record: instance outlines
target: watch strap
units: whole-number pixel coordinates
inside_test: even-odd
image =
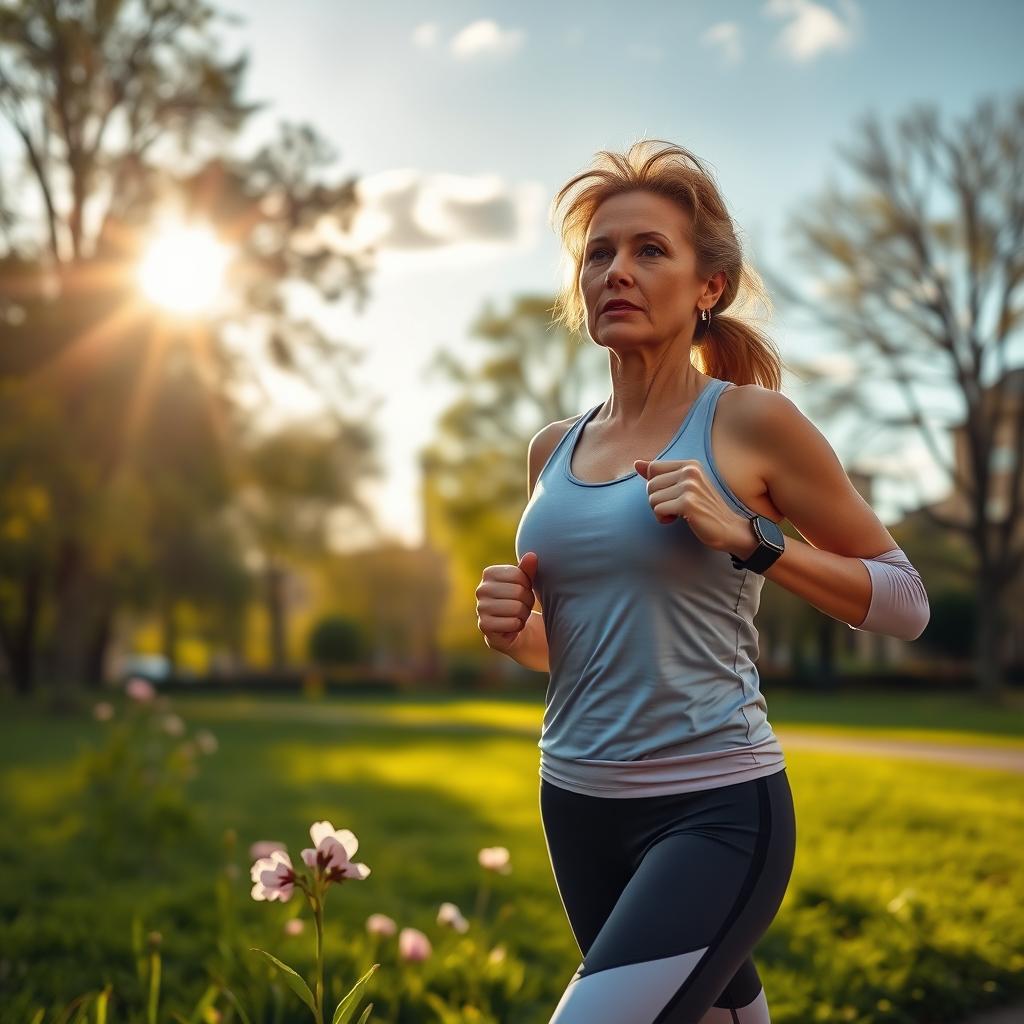
[[[758,516],[750,517],[751,527],[758,542],[758,547],[745,561],[730,553],[734,568],[745,569],[758,573],[762,573],[776,561],[782,552],[764,542],[758,529],[756,523]]]

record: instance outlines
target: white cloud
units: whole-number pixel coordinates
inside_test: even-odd
[[[358,190],[362,206],[352,225],[352,245],[372,245],[380,251],[410,255],[423,253],[433,260],[442,251],[457,250],[465,256],[468,245],[478,251],[480,244],[486,247],[531,246],[538,240],[539,227],[543,224],[545,187],[539,182],[508,183],[493,175],[463,176],[452,174],[425,174],[412,169],[385,171],[359,179]]]
[[[768,0],[763,9],[765,15],[789,20],[778,36],[777,44],[789,57],[800,62],[811,60],[819,54],[830,49],[842,50],[847,48],[853,43],[859,31],[861,16],[855,0],[838,0],[845,16],[841,17],[833,10],[811,0]]]
[[[734,22],[719,22],[709,27],[701,36],[701,41],[711,45],[721,47],[727,62],[731,64],[738,63],[742,58],[743,53],[738,24]]]
[[[422,49],[428,49],[434,46],[438,38],[439,32],[438,26],[434,23],[427,22],[416,27],[413,33],[413,41],[416,46]]]
[[[512,53],[519,49],[525,37],[525,31],[518,29],[504,28],[491,19],[480,19],[468,25],[454,36],[450,44],[450,51],[457,57],[461,59],[473,58],[479,55]]]

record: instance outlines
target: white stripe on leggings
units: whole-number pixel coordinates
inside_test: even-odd
[[[709,946],[676,955],[603,969],[593,974],[573,977],[564,992],[548,1024],[621,1024],[652,1021],[684,983]]]

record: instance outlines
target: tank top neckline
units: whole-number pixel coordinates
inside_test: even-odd
[[[601,487],[623,482],[639,475],[635,469],[625,475],[606,481],[584,481],[575,476],[571,469],[571,463],[579,439],[586,425],[604,403],[602,400],[580,418],[569,441],[566,454],[563,460],[563,469],[565,477],[574,484],[585,487]],[[651,461],[662,460],[683,434],[693,417],[698,406],[716,384],[728,384],[728,382],[712,377],[700,391],[688,410],[686,415],[672,437],[662,450]]]

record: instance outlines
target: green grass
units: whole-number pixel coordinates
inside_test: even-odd
[[[770,721],[781,731],[809,731],[854,737],[899,739],[1019,749],[1024,749],[1024,694],[1010,696],[1007,707],[987,707],[968,694],[915,696],[843,693],[832,696],[815,696],[796,691],[774,690],[766,696]],[[440,729],[479,730],[537,737],[543,712],[541,698],[476,697],[471,699],[445,694],[429,694],[412,697],[376,698],[328,698],[317,704],[303,704],[286,697],[267,698],[202,696],[178,699],[178,704],[212,721],[231,720],[239,715],[277,719],[283,716],[295,719],[331,716],[340,722],[396,723]]]
[[[139,999],[129,943],[133,913],[162,934],[165,990],[184,1009],[201,994],[205,965],[216,953],[215,877],[222,866],[221,835],[226,828],[237,833],[234,888],[245,945],[259,945],[309,971],[311,938],[285,939],[278,929],[297,907],[257,904],[249,898],[248,845],[258,839],[281,839],[297,858],[313,821],[324,818],[355,831],[371,878],[339,887],[328,904],[329,949],[349,985],[370,956],[361,939],[366,916],[378,910],[445,942],[434,919],[439,902],[450,899],[471,916],[480,876],[475,854],[481,846],[504,845],[512,852],[513,874],[495,879],[492,909],[504,914],[489,933],[526,965],[526,981],[513,1000],[509,1023],[544,1024],[579,959],[550,872],[539,819],[536,739],[542,710],[534,696],[520,700],[488,698],[299,701],[196,697],[174,699],[189,728],[209,727],[220,742],[188,789],[202,825],[196,838],[147,851],[129,831],[122,837],[132,870],[110,873],[78,843],[83,811],[73,764],[84,744],[99,744],[104,728],[86,715],[54,719],[29,708],[5,707],[0,722],[0,916],[0,964],[7,1003],[27,1021],[29,1006],[65,1001],[109,978],[128,1003]],[[1024,991],[1024,897],[1022,777],[957,765],[794,750],[786,758],[797,810],[798,846],[794,873],[782,909],[755,952],[776,1024],[816,1021],[956,1023],[972,1009],[1003,1003]],[[1024,714],[978,708],[967,697],[811,697],[779,691],[767,696],[773,726],[861,735],[901,735],[975,743],[1024,744]],[[400,969],[389,961],[378,975],[382,992]],[[297,1001],[286,1003],[283,1021],[304,1019]]]

